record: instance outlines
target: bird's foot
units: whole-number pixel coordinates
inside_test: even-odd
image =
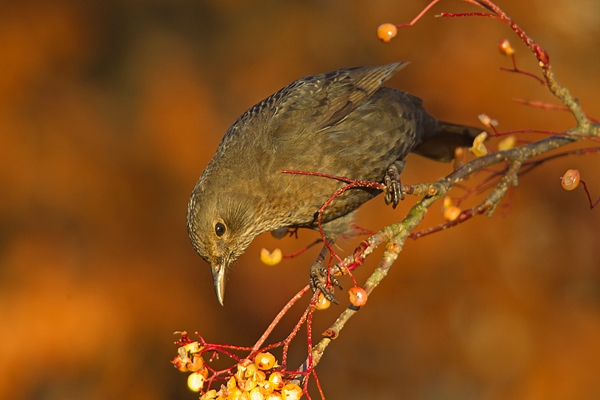
[[[384,183],[386,187],[384,193],[384,200],[387,205],[392,204],[394,210],[401,200],[404,200],[404,195],[400,178],[400,174],[404,166],[404,162],[400,162],[399,166],[395,163],[391,165],[388,169],[384,178]]]
[[[317,260],[311,267],[310,276],[310,285],[313,291],[320,290],[327,299],[336,304],[340,304],[334,297],[334,287],[338,287],[341,291],[343,289],[338,280],[328,272],[328,268],[324,267],[321,261]]]

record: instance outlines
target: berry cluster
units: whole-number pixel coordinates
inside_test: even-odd
[[[254,357],[254,361],[247,359],[242,359],[237,365],[237,371],[219,390],[213,389],[204,391],[199,400],[299,400],[303,394],[303,390],[299,385],[286,381],[281,372],[273,370],[279,366],[274,356],[267,352],[261,352]],[[192,372],[188,378],[188,387],[194,392],[202,392],[210,372],[204,363],[201,353],[204,348],[197,342],[190,342],[178,348],[178,354],[172,362],[176,368],[183,372]]]

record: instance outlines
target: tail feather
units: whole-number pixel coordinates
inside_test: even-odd
[[[449,162],[454,159],[456,147],[471,147],[475,137],[483,131],[483,129],[445,122],[440,121],[436,133],[428,137],[412,151],[415,153],[428,158],[443,162]]]

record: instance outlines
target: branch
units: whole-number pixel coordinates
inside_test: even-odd
[[[360,265],[369,254],[382,243],[387,242],[386,250],[376,269],[368,279],[364,287],[369,295],[387,275],[391,267],[397,258],[406,240],[423,219],[428,209],[434,202],[442,197],[454,186],[474,173],[504,162],[509,164],[500,181],[481,203],[469,210],[463,211],[455,221],[450,221],[439,230],[456,225],[484,212],[488,217],[492,215],[501,200],[506,194],[511,186],[518,186],[518,173],[527,160],[582,139],[598,138],[600,134],[600,124],[592,123],[582,110],[577,100],[572,97],[569,91],[557,82],[550,66],[548,54],[537,44],[495,4],[488,0],[464,0],[489,10],[494,13],[442,14],[443,17],[483,16],[497,19],[507,24],[525,43],[535,55],[539,62],[547,86],[551,93],[560,100],[576,119],[577,126],[563,133],[554,135],[522,146],[490,154],[476,159],[464,165],[437,182],[426,186],[435,189],[413,206],[406,217],[400,222],[389,225],[376,233],[357,247],[353,255],[348,257],[342,262],[346,265]],[[313,368],[318,364],[329,344],[338,337],[345,324],[361,309],[350,305],[323,334],[324,338],[314,347],[310,359]],[[438,0],[433,0],[411,23],[397,26],[412,26]],[[342,271],[342,265],[338,264],[333,267],[333,271]]]

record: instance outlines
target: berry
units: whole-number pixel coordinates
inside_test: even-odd
[[[331,302],[322,294],[324,293],[319,293],[319,295],[315,304],[315,309],[320,310],[324,310],[330,307]]]
[[[351,304],[357,307],[363,306],[367,303],[368,296],[367,292],[362,288],[355,286],[348,291]]]
[[[275,357],[270,353],[266,352],[264,353],[258,353],[255,358],[255,363],[260,370],[267,370],[271,369],[275,366],[277,365]]]
[[[565,173],[561,178],[561,184],[563,188],[564,189],[568,191],[574,190],[578,185],[580,181],[580,174],[578,170],[574,169],[570,169],[565,172]]]
[[[485,146],[484,142],[487,137],[487,132],[482,132],[476,136],[473,142],[473,146],[469,150],[477,157],[483,156],[489,153]]]
[[[381,25],[380,25],[377,30],[377,35],[379,39],[385,43],[390,43],[391,39],[395,37],[397,33],[397,27],[394,25],[390,23],[385,23]]]
[[[276,265],[280,263],[283,257],[282,252],[279,248],[276,248],[272,253],[267,250],[268,249],[262,248],[261,251],[260,258],[263,263],[267,265],[272,266]]]
[[[282,374],[278,372],[273,372],[269,377],[268,381],[272,384],[274,389],[277,390],[281,390],[283,387],[285,383]]]
[[[504,39],[499,42],[498,47],[501,54],[508,56],[512,56],[515,52],[510,43],[507,39]]]
[[[188,376],[188,378],[187,383],[189,388],[193,391],[195,392],[199,392],[203,387],[206,379],[202,374],[198,373],[193,373]]]
[[[456,219],[460,215],[461,211],[460,207],[455,206],[451,206],[444,209],[444,213],[443,214],[444,218],[448,221],[452,221]]]
[[[503,151],[501,150],[506,150],[510,149],[514,147],[516,142],[516,139],[514,135],[509,135],[498,143],[498,150]]]
[[[296,384],[287,384],[282,388],[281,392],[283,399],[288,400],[297,400],[301,398],[302,396],[302,389]]]

